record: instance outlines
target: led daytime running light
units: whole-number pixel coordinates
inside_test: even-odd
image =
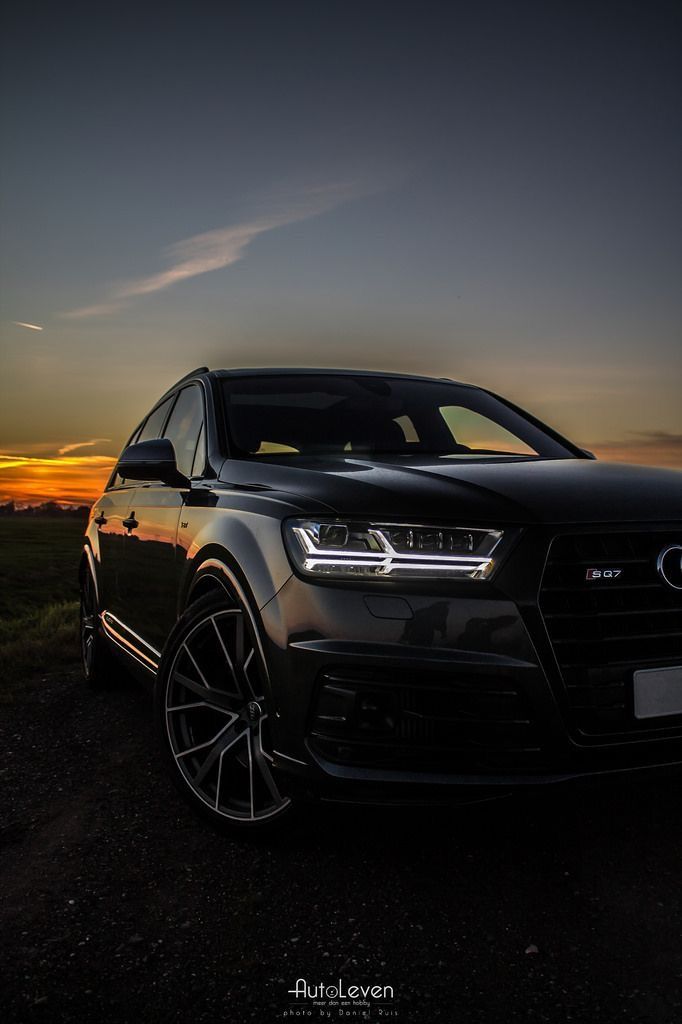
[[[492,556],[503,536],[503,531],[481,528],[412,526],[404,524],[365,524],[335,521],[289,520],[286,530],[289,552],[299,570],[308,575],[341,578],[414,578],[487,579],[493,571],[495,562]],[[407,551],[398,550],[395,534],[401,538],[409,535],[409,547]],[[438,550],[424,550],[422,546],[436,543]],[[454,553],[452,548],[468,550],[466,554]],[[344,538],[346,543],[333,543]]]

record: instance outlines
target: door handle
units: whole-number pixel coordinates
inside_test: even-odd
[[[100,511],[98,515],[94,518],[94,522],[99,526],[103,526],[107,523],[107,519],[101,511]]]
[[[136,519],[133,512],[130,517],[122,520],[122,524],[127,530],[131,531],[135,529],[139,526],[139,522]]]

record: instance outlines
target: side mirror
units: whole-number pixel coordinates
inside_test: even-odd
[[[583,448],[581,450],[586,457],[592,460],[596,460],[597,457],[594,453],[587,449]]]
[[[127,447],[121,455],[117,469],[122,478],[133,480],[159,480],[164,483],[178,487],[190,486],[188,479],[178,471],[174,449],[171,441],[165,438],[137,442]]]

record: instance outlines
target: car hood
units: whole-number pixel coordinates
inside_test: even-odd
[[[418,517],[448,521],[462,516],[517,523],[574,523],[670,521],[682,518],[682,472],[583,459],[464,462],[440,458],[314,458],[289,456],[284,459],[263,456],[256,461],[226,462],[221,477],[243,487],[251,485],[305,497],[340,515],[356,515],[387,518]]]

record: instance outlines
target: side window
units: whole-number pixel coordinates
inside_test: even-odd
[[[149,415],[135,441],[144,441],[158,438],[173,399],[172,397],[164,402]]]
[[[125,479],[115,470],[110,478],[106,489],[108,490],[120,487],[125,485]],[[138,427],[126,444],[121,454],[122,456],[124,449],[137,442],[142,427]]]
[[[202,422],[197,443],[191,474],[191,477],[198,477],[203,475],[205,469],[206,457],[206,452],[204,422]]]
[[[140,441],[154,439],[158,437],[174,397],[173,396],[164,402],[150,414],[140,427],[136,431],[130,439],[126,447]],[[126,481],[116,472],[108,484],[108,488],[118,487],[124,485]]]
[[[394,419],[394,422],[402,429],[405,443],[418,443],[420,439],[416,429],[412,420],[408,415],[403,415]]]
[[[199,436],[203,423],[203,401],[199,386],[191,385],[180,392],[163,435],[172,442],[175,452],[178,469],[184,476],[191,477]]]

